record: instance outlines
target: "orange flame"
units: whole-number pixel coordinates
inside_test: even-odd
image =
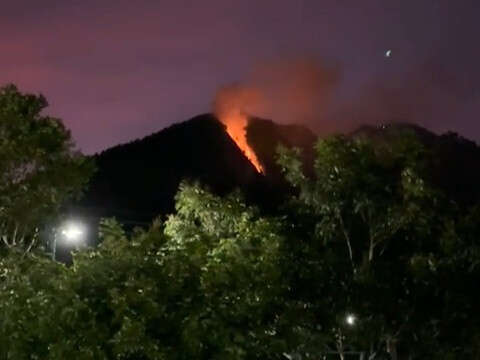
[[[245,155],[254,166],[258,172],[263,174],[264,170],[252,148],[248,145],[246,137],[246,127],[248,123],[247,117],[239,111],[230,111],[227,116],[226,113],[220,120],[226,125],[227,131],[230,136],[235,142],[239,148],[243,151]]]
[[[260,93],[254,89],[247,88],[237,85],[233,85],[222,88],[217,92],[214,104],[214,109],[216,114],[219,119],[226,127],[228,133],[259,173],[265,172],[252,148],[248,144],[246,136],[246,128],[248,124],[248,119],[245,114],[249,112],[250,108],[260,101]]]

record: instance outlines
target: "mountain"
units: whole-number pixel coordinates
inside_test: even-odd
[[[291,190],[285,182],[275,161],[275,153],[278,143],[301,148],[307,172],[312,174],[313,147],[316,137],[309,129],[298,125],[280,125],[269,120],[250,117],[246,131],[247,141],[255,152],[264,169],[264,174],[259,174],[228,134],[224,125],[211,114],[203,114],[138,140],[111,148],[95,156],[98,169],[83,200],[71,208],[71,213],[98,221],[99,217],[115,217],[127,226],[146,225],[157,216],[171,213],[174,209],[174,198],[179,184],[183,179],[199,181],[218,194],[224,194],[238,188],[245,193],[248,201],[262,205],[266,211],[275,209],[284,195]],[[422,127],[406,123],[396,123],[388,125],[361,127],[349,135],[355,137],[366,137],[386,142],[406,131],[414,132],[430,152],[429,170],[435,183],[452,198],[467,204],[478,203],[480,199],[480,149],[475,143],[451,133],[437,135]]]
[[[265,175],[260,175],[226,132],[224,125],[211,114],[204,114],[170,127],[139,140],[111,148],[95,156],[95,161],[98,169],[83,200],[70,211],[90,218],[115,217],[126,225],[147,224],[156,216],[168,214],[174,210],[174,198],[180,182],[185,179],[198,181],[206,185],[216,194],[223,194],[238,188],[244,191],[249,199],[255,199],[267,204],[274,203],[279,193],[278,189],[280,174],[274,160],[275,148],[279,142],[289,146],[298,146],[310,149],[315,137],[311,131],[303,127],[278,125],[270,121],[254,118],[249,120],[247,140],[253,145],[259,160],[265,168]]]
[[[224,193],[236,187],[244,188],[256,181],[258,175],[255,169],[225,131],[223,125],[211,115],[200,115],[182,123],[176,124],[142,139],[111,148],[95,156],[95,161],[98,169],[82,202],[81,206],[91,208],[97,215],[107,217],[113,216],[123,221],[148,222],[158,215],[173,211],[174,196],[182,179],[198,180],[208,185],[218,193]]]

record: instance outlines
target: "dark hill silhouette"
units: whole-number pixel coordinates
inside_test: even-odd
[[[223,193],[231,190],[235,187],[244,188],[257,181],[258,175],[255,169],[225,131],[224,127],[217,119],[210,115],[201,115],[182,123],[176,124],[142,139],[111,148],[95,156],[96,163],[98,170],[82,202],[82,206],[92,208],[96,214],[103,216],[113,216],[125,221],[147,222],[158,215],[173,211],[174,196],[182,179],[197,180],[208,185],[218,193]]]
[[[251,117],[247,130],[247,139],[265,170],[265,175],[260,175],[225,131],[225,127],[213,115],[205,114],[172,126],[142,139],[114,147],[95,156],[98,169],[83,200],[73,208],[75,213],[98,219],[100,217],[115,217],[125,224],[148,224],[153,218],[173,212],[174,200],[180,181],[184,179],[197,180],[206,185],[217,194],[224,194],[238,188],[244,191],[250,201],[261,204],[266,210],[274,209],[288,189],[275,162],[275,149],[279,143],[302,148],[306,169],[311,171],[313,160],[312,146],[316,136],[305,127],[296,125],[280,125],[268,120]],[[474,203],[480,200],[478,185],[480,181],[480,150],[476,144],[453,133],[437,135],[421,127],[404,122],[380,126],[364,126],[353,132],[351,136],[363,136],[386,140],[405,131],[413,131],[431,152],[431,174],[436,183],[454,198],[467,203]]]
[[[260,151],[257,156],[266,169],[266,176],[260,175],[227,133],[224,125],[212,115],[206,114],[172,126],[139,140],[111,148],[95,156],[96,165],[98,169],[83,200],[73,211],[86,214],[90,217],[115,217],[125,223],[138,224],[150,222],[154,217],[172,212],[174,205],[174,198],[180,182],[185,179],[198,181],[206,185],[217,194],[223,194],[237,188],[244,191],[248,198],[258,200],[265,203],[274,201],[277,193],[274,179],[280,175],[274,164],[274,151],[278,143],[310,148],[315,136],[308,129],[297,126],[281,126],[269,121],[254,118],[249,121],[249,134]]]
[[[247,141],[254,150],[258,158],[265,170],[265,174],[268,182],[279,184],[284,184],[280,168],[276,162],[276,149],[279,144],[289,147],[296,147],[302,149],[302,156],[307,168],[307,172],[311,173],[311,166],[313,163],[313,146],[316,139],[316,135],[306,127],[299,125],[281,125],[269,120],[254,117],[250,119],[247,129]]]

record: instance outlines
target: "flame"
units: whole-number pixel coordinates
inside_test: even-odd
[[[249,88],[234,84],[223,88],[217,92],[214,103],[214,111],[219,120],[226,126],[227,133],[235,142],[255,168],[258,173],[264,174],[264,170],[252,148],[248,145],[246,134],[246,128],[248,124],[248,118],[246,114],[251,112],[252,107],[259,103],[261,95],[256,89]]]
[[[264,174],[264,170],[252,148],[248,145],[246,135],[246,127],[248,124],[248,120],[247,116],[243,114],[239,111],[231,111],[227,114],[224,114],[220,119],[225,125],[228,133],[230,137],[234,140],[238,147],[242,150],[245,155],[254,166],[258,173]]]

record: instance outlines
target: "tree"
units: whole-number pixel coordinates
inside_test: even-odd
[[[284,290],[280,265],[280,248],[284,240],[281,233],[281,225],[277,219],[263,217],[255,207],[247,206],[240,195],[235,193],[223,199],[213,195],[199,186],[188,186],[183,183],[176,199],[176,214],[169,217],[165,225],[165,233],[169,238],[166,249],[173,272],[172,277],[180,277],[185,283],[184,287],[191,289],[193,307],[185,322],[183,337],[188,340],[184,346],[191,354],[185,358],[208,359],[261,359],[280,358],[289,345],[284,336],[288,330],[282,323],[284,304],[282,296]]]
[[[171,216],[164,225],[157,220],[148,231],[139,230],[128,237],[117,222],[104,221],[100,230],[102,243],[96,248],[75,253],[72,267],[67,267],[51,262],[35,254],[13,257],[14,252],[0,264],[0,316],[0,359],[29,359],[33,355],[39,358],[60,359],[70,358],[127,359],[233,359],[280,358],[287,347],[281,331],[288,331],[288,327],[279,323],[282,314],[281,277],[278,270],[279,224],[274,220],[262,219],[256,209],[249,207],[235,194],[225,200],[214,196],[200,187],[183,185],[177,197],[177,214]]]
[[[13,84],[0,88],[0,236],[4,245],[9,248],[18,247],[28,251],[36,244],[39,228],[55,215],[65,201],[78,196],[88,180],[93,170],[92,162],[75,150],[71,136],[60,120],[43,114],[48,104],[43,96],[21,93]]]
[[[179,311],[169,308],[169,302],[175,303],[174,295],[175,281],[170,285],[159,253],[164,242],[162,231],[155,226],[148,232],[139,232],[129,240],[119,224],[113,221],[105,221],[101,226],[102,244],[96,249],[85,250],[75,254],[73,266],[68,267],[36,253],[21,254],[17,251],[12,251],[0,261],[0,359],[109,359],[165,359],[164,355],[169,353],[169,346],[159,346],[169,342],[169,331],[182,324],[168,321],[178,319]]]
[[[428,174],[429,154],[412,133],[404,132],[387,142],[362,138],[334,137],[318,141],[316,145],[315,173],[313,179],[304,175],[298,150],[280,148],[279,162],[291,184],[297,188],[298,194],[290,203],[288,222],[296,224],[296,232],[307,240],[305,245],[308,262],[317,262],[327,276],[328,281],[320,281],[318,293],[334,294],[326,297],[328,307],[339,319],[333,322],[331,342],[343,359],[346,344],[367,352],[370,360],[388,353],[392,359],[410,356],[436,357],[451,346],[452,342],[440,341],[445,340],[452,313],[445,312],[448,298],[457,298],[458,293],[452,283],[449,289],[442,285],[444,273],[453,259],[443,252],[441,239],[452,239],[452,235],[461,229],[461,217],[469,211],[459,207],[441,191],[432,187]],[[464,300],[461,314],[465,314],[465,305],[476,298],[474,287],[470,286],[461,294]],[[344,319],[348,312],[356,313],[358,320],[354,328],[346,326]],[[472,339],[459,341],[467,355],[471,349]],[[478,253],[473,252],[475,259],[471,258],[462,266],[476,268]],[[459,282],[468,274],[457,267],[454,278]],[[311,278],[307,277],[297,283],[298,288],[308,288]],[[307,269],[299,265],[299,273],[308,273]],[[468,247],[462,246],[455,251],[466,252]],[[469,225],[478,224],[478,218]],[[472,320],[473,329],[477,320]]]
[[[176,197],[176,211],[163,222],[157,219],[149,229],[127,234],[117,222],[107,219],[100,226],[101,245],[94,249],[85,249],[74,254],[72,266],[67,267],[37,254],[12,251],[0,261],[0,359],[151,359],[174,360],[199,359],[317,359],[327,352],[336,352],[342,360],[349,351],[365,351],[370,359],[400,359],[423,358],[440,359],[479,358],[480,319],[475,307],[480,300],[477,284],[480,273],[479,209],[461,207],[428,185],[428,172],[423,164],[428,152],[411,137],[406,135],[389,144],[339,137],[319,141],[316,147],[315,178],[305,177],[295,150],[280,150],[280,163],[297,192],[276,216],[266,216],[259,208],[247,204],[239,192],[223,197],[213,195],[202,186],[183,183]]]

